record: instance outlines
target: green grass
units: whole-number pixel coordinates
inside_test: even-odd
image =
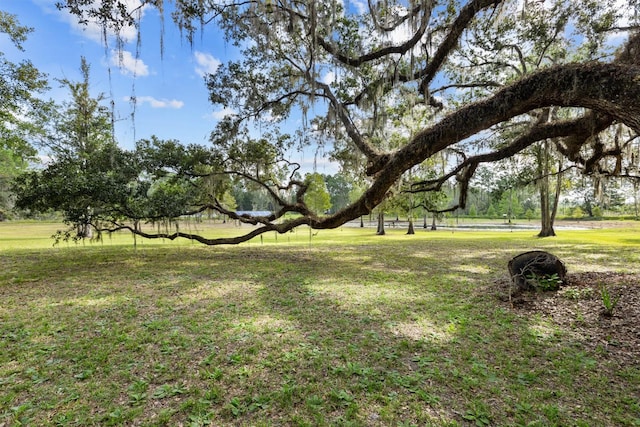
[[[506,262],[519,252],[532,249],[550,250],[566,261],[569,271],[640,272],[639,229],[561,232],[556,239],[536,239],[533,232],[423,232],[407,237],[402,230],[389,230],[387,236],[374,236],[372,229],[347,228],[310,235],[305,229],[283,236],[270,235],[237,247],[204,247],[186,242],[138,241],[135,249],[129,235],[105,236],[103,243],[50,246],[57,224],[0,223],[0,425],[182,425],[437,426],[497,425],[528,426],[640,426],[640,366],[619,366],[604,355],[589,351],[584,339],[540,316],[520,317],[488,291],[496,279],[506,276]]]

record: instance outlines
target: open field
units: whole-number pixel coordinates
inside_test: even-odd
[[[634,223],[611,229],[561,231],[558,238],[536,239],[533,232],[446,231],[428,232],[418,229],[414,237],[394,228],[384,236],[374,236],[372,230],[350,227],[311,234],[305,228],[284,236],[269,235],[238,247],[205,247],[188,242],[136,241],[127,235],[107,236],[99,243],[53,245],[49,237],[59,226],[45,223],[0,223],[0,426],[37,425],[85,426],[89,425],[340,426],[640,426],[640,337],[639,328],[640,228]],[[518,306],[505,299],[506,265],[511,256],[532,249],[550,250],[566,262],[570,284],[555,295],[530,295]],[[601,316],[600,286],[621,297],[612,317]]]

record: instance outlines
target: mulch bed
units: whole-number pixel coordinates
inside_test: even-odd
[[[602,352],[608,357],[622,364],[636,364],[640,357],[640,274],[628,274],[604,272],[580,273],[568,274],[564,285],[557,292],[523,292],[509,297],[510,279],[502,279],[497,282],[499,298],[519,315],[526,316],[540,314],[567,331],[588,348]],[[620,297],[610,317],[605,312],[601,290],[603,284],[612,297]]]

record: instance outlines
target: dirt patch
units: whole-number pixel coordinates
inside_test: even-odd
[[[497,284],[500,290],[499,297],[505,304],[509,304],[516,313],[522,316],[542,315],[567,331],[588,348],[600,352],[622,364],[635,364],[640,356],[640,281],[640,274],[633,274],[591,272],[585,273],[567,274],[566,283],[558,292],[526,292],[509,298],[510,280],[502,279]],[[611,316],[606,314],[603,302],[602,285],[613,299],[619,298]]]

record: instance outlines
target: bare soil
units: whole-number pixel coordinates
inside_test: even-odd
[[[500,289],[500,298],[505,304],[509,304],[516,313],[522,316],[542,315],[558,326],[567,331],[588,348],[602,353],[622,365],[635,364],[640,358],[640,274],[629,274],[605,272],[568,273],[565,284],[557,292],[526,292],[510,297],[509,292],[511,284],[509,279],[503,279],[497,283]],[[602,285],[606,288],[612,298],[619,298],[611,315],[607,314],[603,304]]]

